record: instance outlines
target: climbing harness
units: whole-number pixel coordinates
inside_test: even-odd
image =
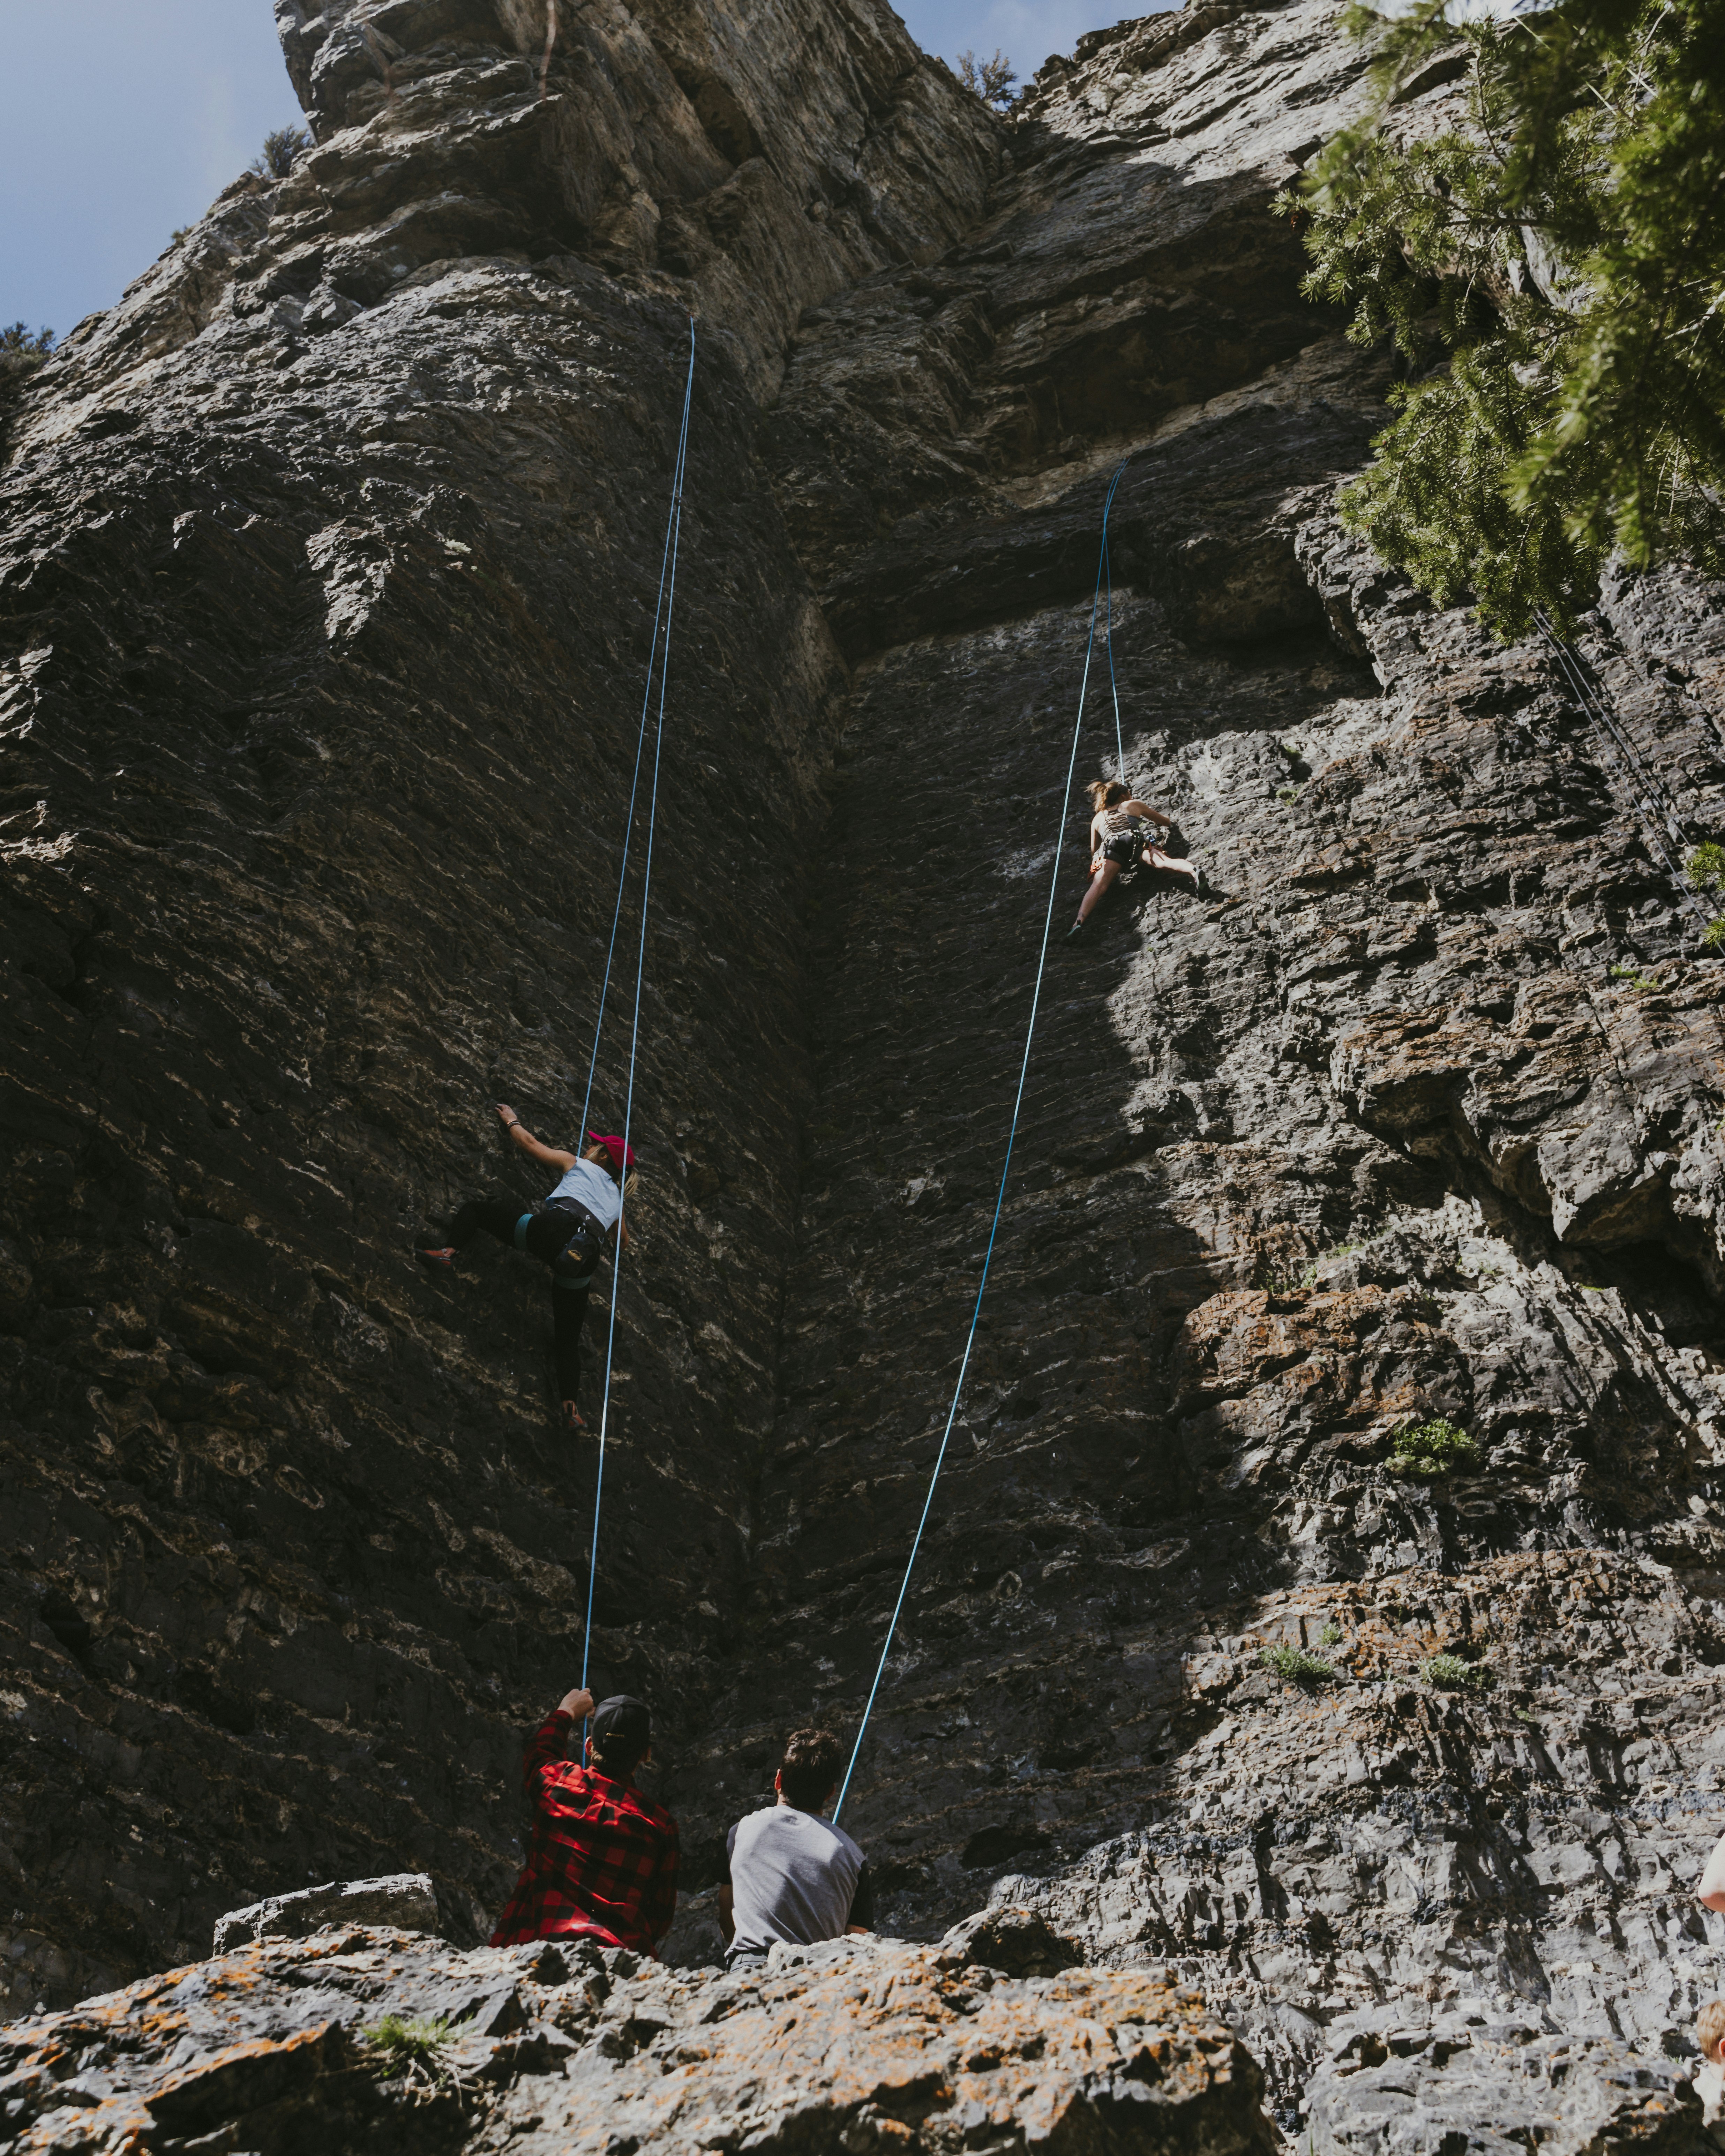
[[[1032,1050],[1060,873],[1060,850],[1065,830],[1104,585],[1108,583],[1108,621],[1111,624],[1111,583],[1107,551],[1107,517],[1128,459],[1122,459],[1112,475],[1104,505],[1101,542],[1076,714],[1070,745],[1040,955],[1003,1168],[975,1301],[960,1366],[925,1499],[872,1683],[831,1820],[836,1825],[845,1800],[883,1676],[947,1450],[963,1394],[1000,1221]],[[1114,707],[1120,772],[1124,774],[1117,693]]]
[[[665,716],[665,702],[696,357],[696,326],[692,316],[689,323],[689,359],[659,588],[619,878],[580,1127],[586,1130],[624,892],[648,717],[652,704],[655,665],[658,676],[657,724],[648,805],[639,938],[623,1130],[623,1178],[617,1225],[618,1244],[613,1266],[583,1641],[581,1688],[587,1688],[614,1350],[630,1134],[637,1065],[655,825]]]

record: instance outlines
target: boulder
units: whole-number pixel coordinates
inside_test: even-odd
[[[304,1938],[328,1924],[387,1925],[406,1931],[437,1934],[440,1924],[434,1887],[429,1874],[401,1873],[369,1879],[335,1881],[265,1899],[223,1915],[215,1923],[212,1951],[216,1956],[261,1938]]]
[[[1313,2148],[1328,2156],[1505,2156],[1537,2147],[1543,2156],[1603,2156],[1607,2150],[1658,2151],[1664,2156],[1709,2156],[1715,2148],[1687,2065],[1604,2039],[1574,2039],[1539,2030],[1523,2019],[1450,2016],[1425,2023],[1383,2012],[1362,2018],[1338,2038],[1310,2085],[1307,2130]]]

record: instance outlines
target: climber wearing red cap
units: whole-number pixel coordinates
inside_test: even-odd
[[[562,1172],[540,1213],[526,1212],[513,1200],[466,1201],[455,1214],[445,1245],[419,1248],[418,1257],[429,1268],[452,1269],[458,1252],[478,1234],[486,1234],[544,1262],[550,1270],[554,1319],[555,1354],[564,1427],[572,1431],[585,1427],[577,1404],[582,1364],[580,1335],[600,1257],[615,1234],[627,1247],[627,1226],[622,1218],[624,1197],[634,1194],[635,1154],[621,1137],[590,1132],[583,1156],[545,1146],[531,1135],[510,1106],[499,1103],[495,1111],[515,1143],[542,1163]]]

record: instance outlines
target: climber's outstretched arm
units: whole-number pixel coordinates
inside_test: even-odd
[[[577,1156],[572,1152],[555,1149],[543,1145],[528,1132],[510,1105],[499,1103],[495,1111],[513,1141],[531,1157],[546,1165],[566,1171],[574,1165]]]

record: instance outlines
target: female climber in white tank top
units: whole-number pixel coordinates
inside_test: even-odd
[[[1098,902],[1124,869],[1142,861],[1145,865],[1188,878],[1197,895],[1204,893],[1203,872],[1194,861],[1167,854],[1149,828],[1153,824],[1165,832],[1173,828],[1173,819],[1158,808],[1133,797],[1129,788],[1120,781],[1097,780],[1088,787],[1094,809],[1090,828],[1091,881],[1084,896],[1068,937],[1080,936]]]
[[[615,1238],[626,1248],[629,1228],[623,1216],[624,1197],[633,1194],[634,1153],[621,1137],[591,1131],[583,1155],[544,1145],[532,1136],[508,1104],[498,1104],[496,1113],[515,1145],[561,1177],[537,1214],[525,1210],[519,1200],[502,1198],[465,1202],[451,1219],[447,1242],[418,1247],[419,1260],[434,1272],[451,1273],[461,1250],[479,1234],[526,1252],[547,1266],[552,1295],[555,1363],[562,1427],[572,1433],[585,1427],[577,1400],[583,1362],[580,1338],[589,1291],[597,1276],[601,1257]]]

